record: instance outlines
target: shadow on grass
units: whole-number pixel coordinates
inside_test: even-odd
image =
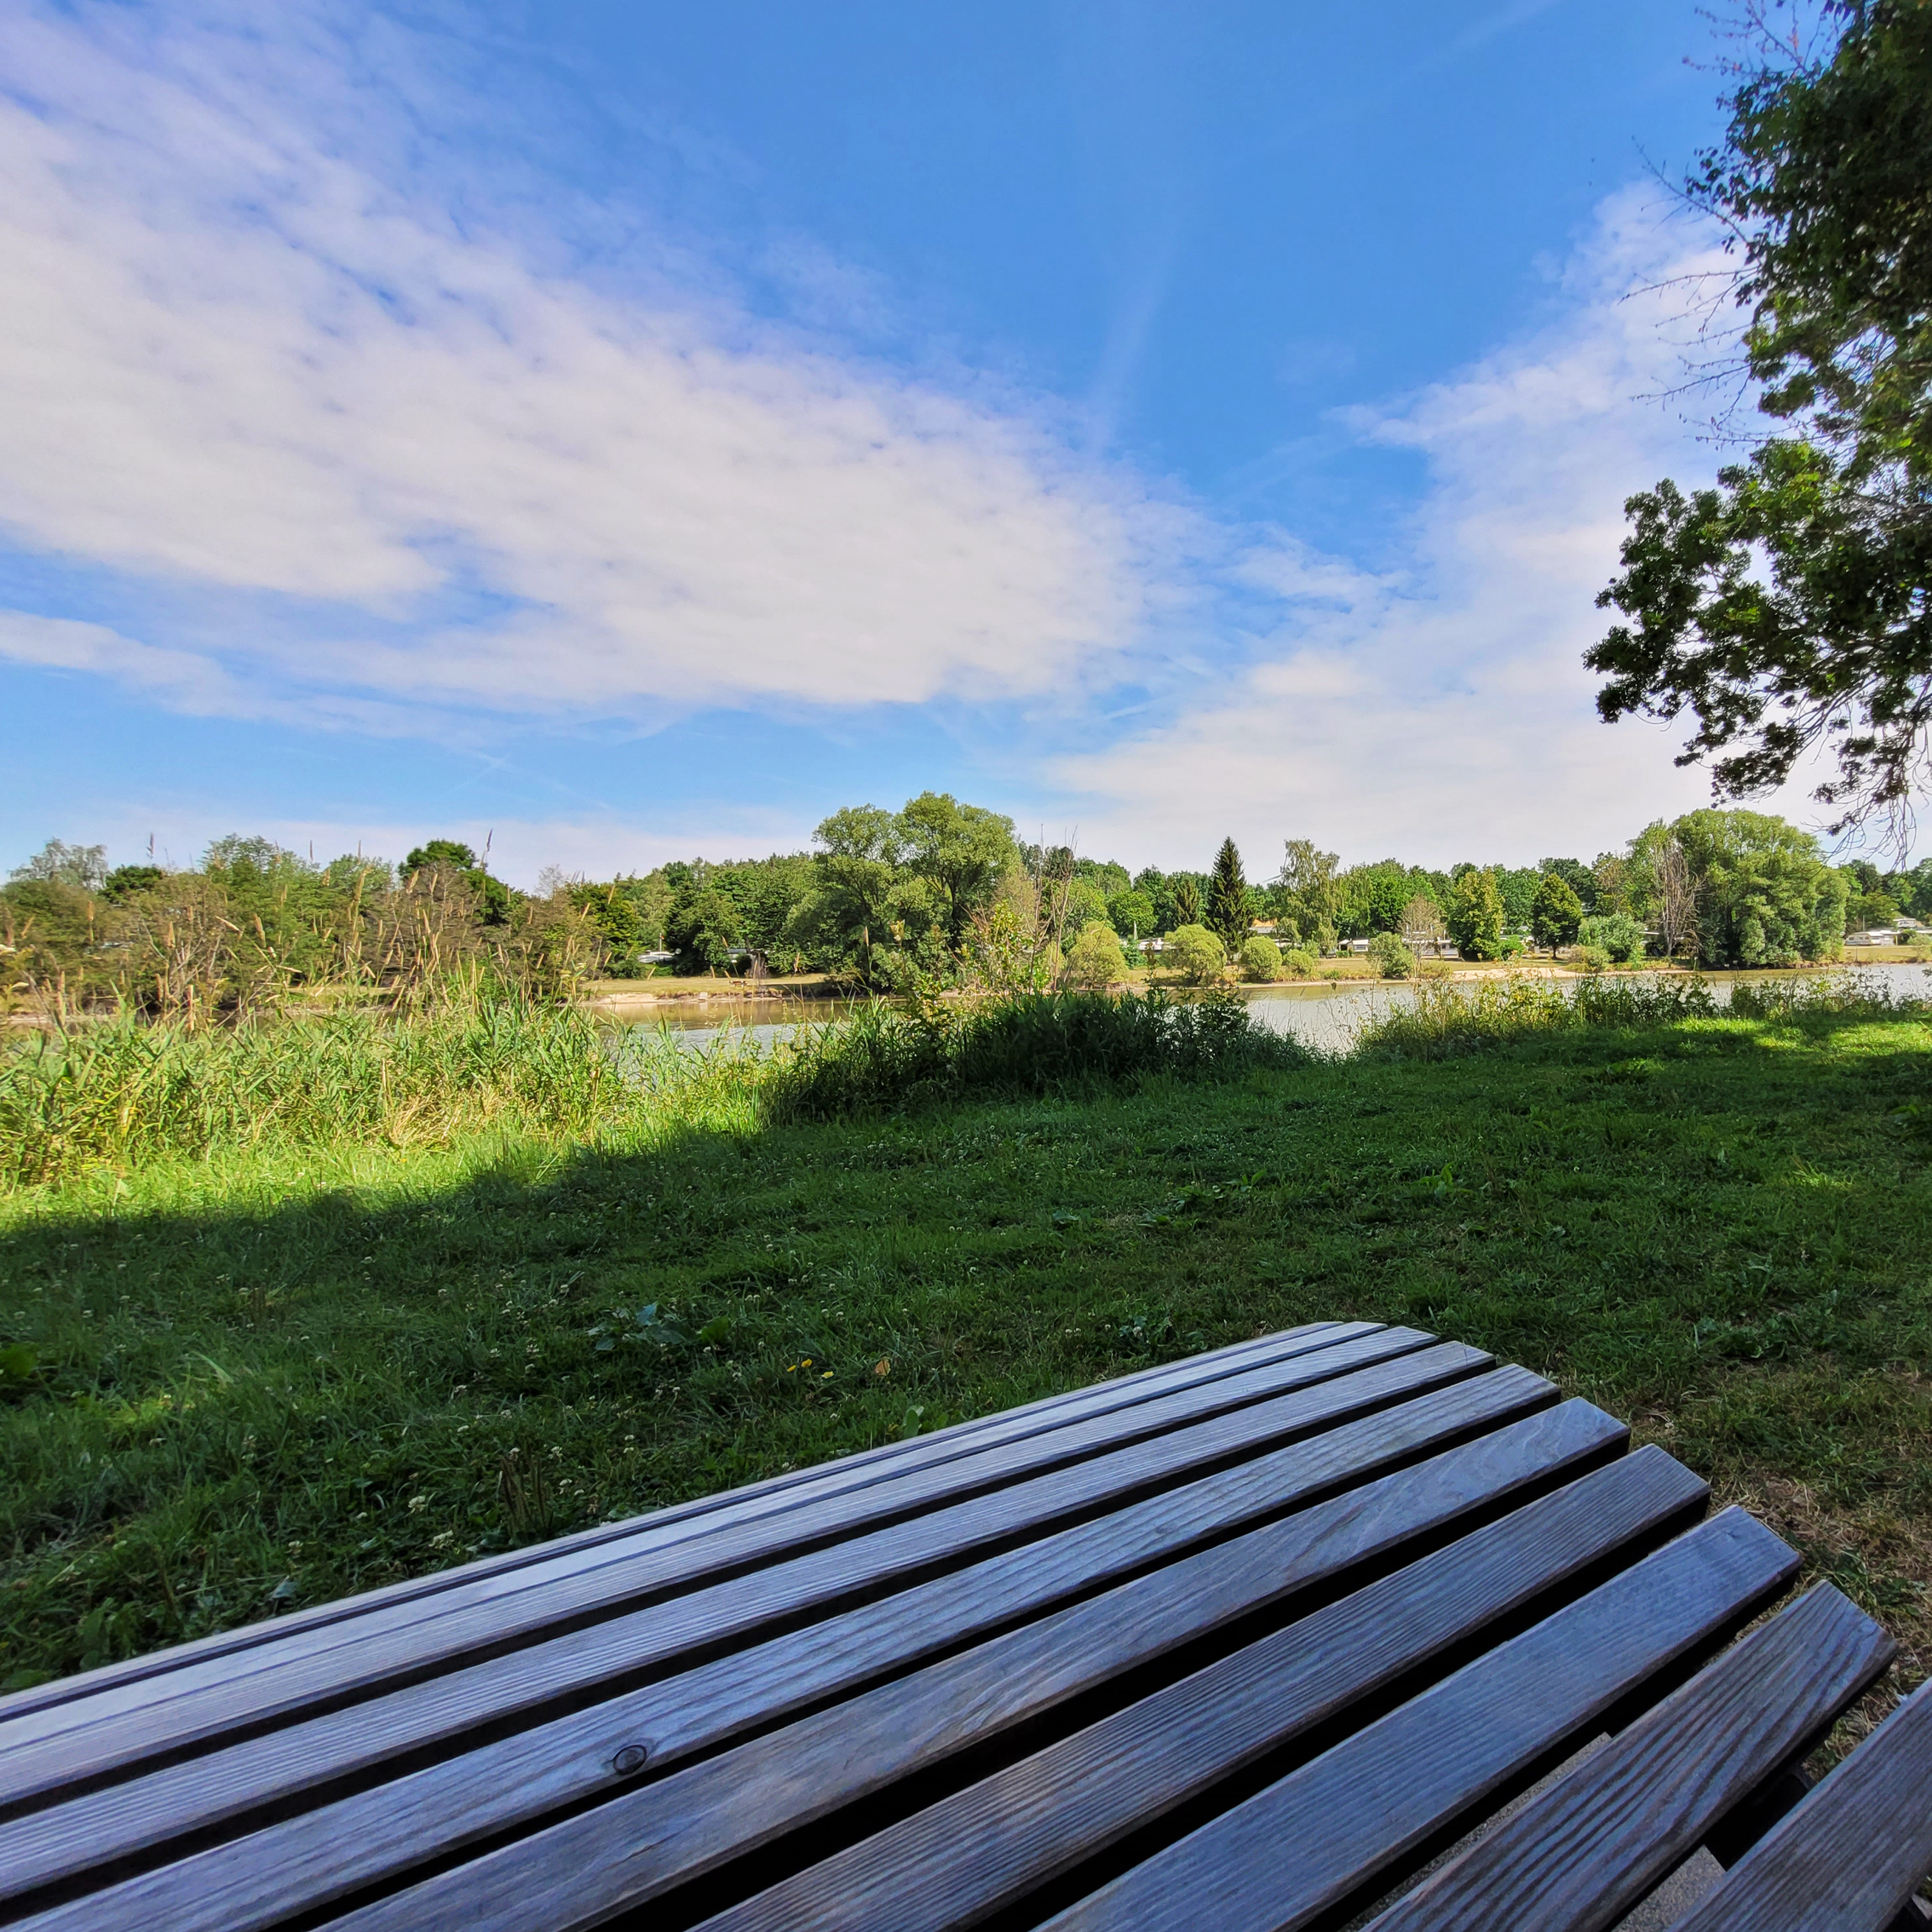
[[[1717,1021],[1639,1030],[1556,1030],[1445,1061],[1326,1064],[1057,1099],[965,1103],[738,1134],[687,1129],[602,1148],[503,1134],[432,1151],[285,1152],[153,1170],[17,1209],[0,1232],[0,1339],[33,1350],[37,1366],[3,1402],[9,1577],[0,1673],[64,1671],[619,1516],[1303,1320],[1351,1314],[1418,1323],[1558,1376],[1724,1481],[1799,1486],[1889,1616],[1924,1581],[1912,1538],[1932,1516],[1926,1156],[1906,1108],[1927,1092],[1932,1058],[1922,1023],[1814,1014],[1790,1023]]]

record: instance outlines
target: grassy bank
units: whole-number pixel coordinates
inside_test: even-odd
[[[474,1055],[445,1113],[371,1110],[352,1132],[260,1123],[249,1108],[181,1113],[198,1126],[0,1197],[0,1403],[7,1561],[0,1674],[66,1670],[780,1469],[1292,1322],[1332,1314],[1414,1321],[1539,1368],[1623,1415],[1751,1503],[1923,1650],[1932,1570],[1932,1030],[1918,1013],[1826,1001],[1731,1017],[1630,1009],[1581,1025],[1528,1010],[1462,1032],[1446,1008],[1337,1063],[1196,1041],[1132,1061],[1124,1035],[1061,1027],[1057,1090],[1011,1097],[1038,1063],[1038,1015],[966,1046],[891,1029],[798,1064],[782,1093],[746,1061],[704,1072],[650,1045],[616,1087],[567,1107]],[[879,1112],[895,1082],[923,1104]]]

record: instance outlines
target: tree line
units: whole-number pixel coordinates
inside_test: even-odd
[[[175,869],[149,861],[109,867],[105,848],[50,841],[0,888],[0,995],[9,1005],[27,999],[61,1012],[111,1003],[190,1024],[272,1007],[295,992],[378,995],[393,1001],[433,998],[456,978],[485,976],[538,998],[568,993],[604,962],[604,939],[565,894],[526,894],[507,885],[463,842],[433,839],[397,864],[355,854],[319,864],[262,837],[232,835],[213,842],[195,867]]]
[[[1238,959],[1256,977],[1275,977],[1283,952],[1314,957],[1363,939],[1383,948],[1452,945],[1465,959],[1493,960],[1526,948],[1586,947],[1610,960],[1682,957],[1707,967],[1783,966],[1836,957],[1846,931],[1932,917],[1932,860],[1884,873],[1863,859],[1833,865],[1812,836],[1776,817],[1744,810],[1703,810],[1644,828],[1620,851],[1517,866],[1466,861],[1440,870],[1390,858],[1348,865],[1307,838],[1286,838],[1271,877],[1252,883],[1232,838],[1203,871],[1138,868],[1020,838],[1009,817],[929,791],[893,812],[871,805],[844,807],[820,822],[809,850],[750,860],[681,860],[597,882],[548,872],[535,894],[509,887],[461,841],[429,839],[397,864],[358,854],[318,864],[259,837],[218,839],[193,869],[107,863],[104,848],[51,842],[0,888],[0,953],[12,995],[89,1004],[110,997],[157,1013],[196,1017],[244,1009],[304,987],[359,987],[405,998],[452,972],[486,972],[537,995],[567,992],[592,975],[635,978],[666,964],[677,974],[825,974],[858,988],[901,992],[970,983],[1011,990],[1118,980],[1139,946],[1160,939],[1162,961],[1199,979]]]
[[[1691,958],[1707,967],[1782,966],[1834,957],[1848,930],[1894,926],[1901,915],[1932,920],[1932,860],[1885,873],[1866,860],[1830,864],[1813,836],[1775,816],[1739,809],[1699,811],[1645,828],[1620,851],[1517,866],[1465,861],[1439,870],[1392,858],[1348,865],[1309,839],[1286,839],[1273,876],[1252,883],[1232,838],[1204,871],[1141,868],[1019,840],[1006,817],[927,792],[894,814],[874,806],[842,809],[819,825],[812,851],[755,860],[676,862],[645,874],[568,888],[617,952],[670,951],[677,971],[718,971],[759,959],[771,970],[829,972],[883,989],[972,970],[1003,952],[1063,968],[1088,932],[1101,928],[1125,949],[1198,929],[1233,957],[1261,925],[1272,928],[1277,946],[1323,955],[1348,941],[1389,934],[1424,944],[1447,940],[1465,958],[1496,959],[1521,946],[1596,946],[1614,960],[1651,955]]]

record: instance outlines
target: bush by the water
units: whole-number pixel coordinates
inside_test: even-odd
[[[975,1095],[1043,1095],[1130,1082],[1160,1073],[1222,1078],[1259,1068],[1304,1066],[1312,1055],[1300,1043],[1256,1026],[1243,1000],[1228,991],[1196,1000],[1175,999],[1158,991],[1117,998],[1084,993],[1045,994],[904,1012],[883,1005],[864,1008],[852,1019],[819,1028],[773,1056],[762,1089],[766,1110],[773,1120],[833,1118],[909,1101]]]
[[[1646,946],[1642,928],[1629,914],[1622,913],[1584,917],[1578,927],[1577,942],[1582,948],[1600,950],[1609,962],[1625,963],[1642,958]]]
[[[1419,986],[1412,1003],[1371,1019],[1357,1034],[1358,1050],[1366,1057],[1439,1059],[1542,1032],[1573,1028],[1638,1029],[1719,1017],[1723,1012],[1701,975],[1639,979],[1594,976],[1573,983],[1513,975],[1464,984],[1439,982]],[[1882,983],[1852,975],[1767,986],[1742,982],[1734,986],[1728,1012],[1735,1018],[1787,1023],[1896,1017],[1932,1010],[1932,1001],[1897,994]]]
[[[1182,924],[1170,934],[1165,943],[1164,962],[1171,965],[1189,984],[1205,986],[1217,980],[1226,963],[1226,951],[1220,938],[1200,923]]]
[[[1067,978],[1075,988],[1099,992],[1126,976],[1126,958],[1117,934],[1110,924],[1095,920],[1084,926],[1067,956]]]
[[[1239,962],[1245,978],[1256,983],[1272,983],[1282,976],[1283,956],[1278,945],[1265,934],[1256,934],[1248,937],[1240,948]]]
[[[1387,932],[1376,934],[1370,943],[1369,955],[1383,979],[1398,980],[1410,978],[1415,971],[1417,962],[1415,954],[1396,934]]]

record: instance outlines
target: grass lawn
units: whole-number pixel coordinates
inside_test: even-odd
[[[1812,1017],[1801,1025],[1709,1019],[1645,1032],[1555,1032],[1449,1061],[1359,1061],[1067,1101],[959,1104],[898,1117],[738,1132],[690,1127],[596,1143],[505,1130],[428,1152],[374,1146],[175,1161],[0,1197],[0,1341],[32,1348],[38,1366],[0,1385],[6,1545],[0,1681],[68,1670],[700,1492],[1317,1316],[1411,1321],[1536,1367],[1622,1416],[1760,1511],[1830,1575],[1932,1663],[1932,1029],[1923,1020]]]

